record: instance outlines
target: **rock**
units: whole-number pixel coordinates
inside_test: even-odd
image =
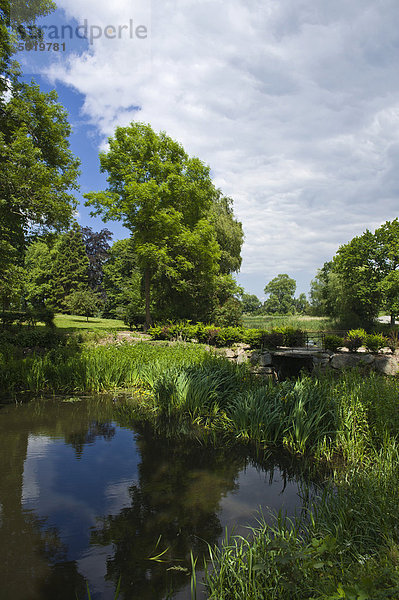
[[[245,352],[243,352],[238,355],[236,360],[237,364],[242,364],[247,362],[248,361],[248,357]]]
[[[399,367],[398,360],[393,356],[385,355],[375,356],[374,366],[376,370],[387,375],[396,375],[399,371]]]
[[[259,359],[258,362],[259,366],[264,367],[271,366],[272,364],[272,357],[270,353],[268,352],[264,352],[259,355]]]
[[[374,362],[374,356],[370,354],[362,354],[346,353],[344,354],[337,354],[333,355],[330,361],[331,367],[335,369],[342,369],[366,365],[372,365]]]
[[[253,351],[249,357],[249,358],[251,365],[255,365],[254,366],[259,364],[259,362],[261,354],[259,351]]]
[[[236,348],[238,348],[244,350],[248,350],[250,349],[250,345],[245,343],[238,343],[237,345],[236,343]]]
[[[272,367],[256,367],[251,371],[256,375],[261,375],[268,376],[275,375],[275,371],[274,370]]]
[[[225,356],[228,358],[235,358],[236,356],[236,352],[233,350],[229,348],[228,348],[226,349],[225,350]]]
[[[387,354],[392,355],[392,351],[391,348],[387,347],[384,347],[380,349],[380,353],[383,354]]]

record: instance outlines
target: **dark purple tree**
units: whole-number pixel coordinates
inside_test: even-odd
[[[96,292],[102,291],[101,289],[103,277],[103,266],[107,259],[110,246],[109,242],[112,238],[112,234],[108,229],[104,228],[99,232],[95,232],[89,227],[81,227],[82,238],[85,245],[86,251],[89,261],[88,282],[90,287]]]

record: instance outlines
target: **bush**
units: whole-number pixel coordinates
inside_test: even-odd
[[[366,331],[363,329],[354,329],[349,331],[345,340],[345,346],[351,351],[355,352],[360,347],[364,344],[365,339],[367,335]]]
[[[253,329],[247,329],[243,331],[243,338],[242,336],[243,341],[251,346],[251,348],[260,348],[262,345],[262,338],[265,333],[268,333],[264,330],[251,328]]]
[[[242,319],[242,304],[238,299],[234,298],[229,298],[223,305],[215,309],[213,316],[213,320],[216,325],[222,327],[242,327],[243,324]]]
[[[215,345],[219,347],[230,346],[243,340],[243,330],[238,327],[223,327],[225,328],[220,328],[215,338]]]
[[[326,350],[331,350],[329,351],[335,352],[341,347],[345,346],[345,341],[342,337],[334,335],[326,335],[324,339],[324,346]]]
[[[284,327],[276,327],[273,331],[282,333],[284,338],[283,345],[290,347],[301,346],[305,345],[306,341],[306,336],[305,332],[299,329],[295,329],[294,327],[286,326]]]
[[[367,334],[364,339],[364,343],[367,349],[371,352],[378,352],[382,348],[389,345],[388,339],[387,341],[382,334]]]

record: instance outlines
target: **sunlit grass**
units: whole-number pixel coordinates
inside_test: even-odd
[[[97,317],[89,317],[88,323],[85,316],[72,315],[56,314],[54,321],[56,327],[61,329],[74,330],[80,329],[91,330],[102,330],[106,331],[127,330],[129,329],[124,324],[122,320],[114,319],[108,319]]]

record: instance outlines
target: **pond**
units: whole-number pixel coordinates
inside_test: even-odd
[[[273,457],[259,461],[242,448],[204,445],[197,440],[171,439],[145,425],[126,426],[109,398],[85,398],[78,400],[44,399],[13,405],[0,405],[0,600],[73,600],[86,598],[86,580],[93,599],[112,600],[119,578],[121,582],[121,599],[134,600],[189,599],[190,550],[202,561],[207,543],[216,544],[224,537],[226,531],[248,535],[247,525],[255,525],[261,509],[281,509],[291,516],[300,511],[304,501],[299,477],[292,463]]]

